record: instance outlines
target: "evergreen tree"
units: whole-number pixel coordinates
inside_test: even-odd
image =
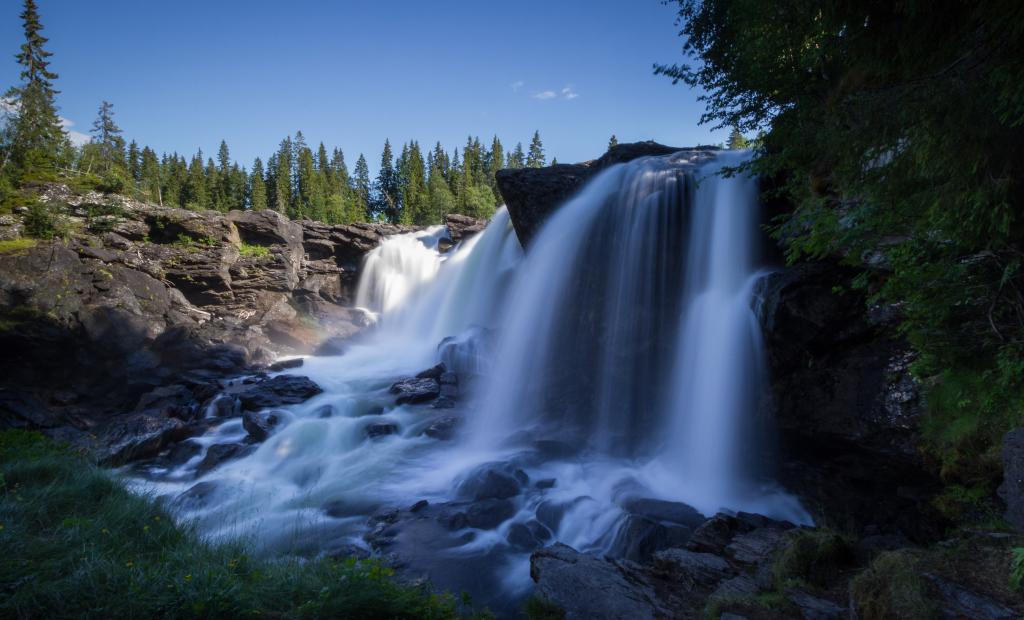
[[[37,175],[62,163],[69,145],[58,115],[55,100],[56,91],[51,82],[59,77],[49,69],[49,58],[53,54],[43,49],[48,39],[40,34],[42,27],[34,0],[25,0],[24,9],[20,16],[22,20],[25,39],[16,58],[22,69],[20,76],[22,84],[7,91],[3,98],[9,105],[9,115],[4,133],[4,142],[0,146],[0,171],[17,175]]]
[[[613,134],[609,140],[608,147],[609,152],[612,148],[613,148],[619,144],[616,135]]]
[[[730,150],[745,149],[748,144],[746,139],[739,129],[740,128],[734,126],[731,131],[728,139],[727,146]]]
[[[253,210],[262,210],[268,207],[267,189],[264,177],[264,168],[262,162],[258,156],[253,163],[252,171],[249,176],[248,199],[249,208]]]
[[[203,168],[201,148],[188,164],[187,175],[182,191],[181,202],[183,207],[188,209],[197,211],[209,209],[209,201],[206,178]]]
[[[362,218],[367,219],[373,219],[371,196],[371,185],[368,166],[364,155],[360,152],[354,171],[355,197],[355,209],[362,212]]]
[[[95,156],[95,169],[104,173],[124,167],[125,149],[125,143],[121,134],[122,132],[113,119],[113,104],[103,100],[99,109],[97,118],[93,124],[91,132],[93,136],[91,143],[94,147],[89,149],[89,153]],[[94,163],[90,162],[90,169]]]
[[[496,175],[497,171],[505,167],[505,158],[502,144],[496,135],[492,139],[491,148],[487,155],[488,183],[492,190],[497,195]]]
[[[162,192],[161,167],[155,152],[148,147],[144,147],[141,153],[139,168],[139,188],[144,198],[153,201],[162,206]]]
[[[435,218],[430,208],[425,168],[425,164],[419,144],[413,140],[404,161],[404,177],[402,202],[403,206],[402,217],[402,223],[423,225],[440,223],[440,220]]]
[[[519,142],[513,151],[509,156],[507,163],[507,167],[512,169],[524,167],[526,160],[523,147],[521,142]]]
[[[392,148],[389,140],[386,140],[381,158],[381,164],[375,186],[376,194],[373,203],[373,211],[374,219],[384,219],[395,224],[400,221],[400,206],[398,192],[398,178],[394,166]]]
[[[537,168],[544,167],[545,163],[545,156],[540,136],[539,131],[535,131],[529,148],[529,152],[526,161],[526,166],[532,168]]]
[[[290,137],[286,137],[280,144],[279,148],[273,159],[273,164],[268,166],[268,170],[273,172],[272,179],[273,191],[270,195],[270,208],[282,213],[288,213],[292,203],[292,171],[293,145]]]
[[[139,148],[135,140],[132,140],[128,147],[127,156],[127,167],[129,175],[134,183],[138,184],[141,178],[141,164]]]

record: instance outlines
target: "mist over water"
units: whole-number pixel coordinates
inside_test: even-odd
[[[687,503],[708,517],[719,510],[746,510],[806,524],[811,520],[799,504],[751,466],[758,447],[754,420],[765,381],[760,333],[751,302],[760,267],[756,180],[740,176],[722,178],[717,171],[742,162],[743,153],[723,153],[709,163],[688,162],[681,155],[641,159],[604,170],[555,213],[523,253],[504,208],[497,212],[485,231],[444,255],[438,248],[444,227],[392,237],[368,255],[357,295],[358,304],[378,314],[378,325],[338,357],[309,357],[296,374],[308,375],[325,393],[281,413],[287,423],[248,456],[215,469],[198,480],[213,483],[212,497],[201,505],[179,504],[182,514],[212,536],[244,536],[268,552],[331,553],[366,546],[367,516],[386,506],[407,507],[424,498],[437,505],[460,500],[458,485],[480,465],[497,464],[522,471],[531,480],[514,499],[515,512],[494,529],[404,537],[402,550],[441,587],[500,591],[492,596],[519,597],[529,586],[527,552],[506,542],[511,527],[532,522],[544,506],[558,506],[562,517],[550,527],[554,539],[585,551],[614,553],[628,500],[645,497]],[[454,411],[396,404],[389,385],[442,361],[458,373],[463,395]],[[201,453],[174,471],[160,472],[155,491],[175,495],[192,486]],[[196,441],[204,446],[241,440],[245,435],[239,419],[227,420]],[[440,441],[422,434],[442,414],[465,417],[454,441]],[[394,423],[398,434],[370,439],[367,425]],[[551,479],[553,488],[534,484]]]

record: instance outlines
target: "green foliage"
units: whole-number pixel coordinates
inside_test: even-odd
[[[392,571],[373,561],[296,560],[270,561],[253,558],[241,545],[212,545],[200,539],[190,528],[177,525],[167,512],[147,499],[130,493],[119,482],[65,448],[58,447],[34,433],[12,430],[0,432],[0,547],[5,551],[0,567],[0,616],[69,618],[224,617],[324,618],[335,617],[382,618],[458,618],[460,605],[449,595],[433,595],[421,587],[400,585],[393,579]]]
[[[252,245],[242,242],[239,246],[239,251],[241,256],[259,259],[268,258],[271,254],[270,249],[264,246],[258,245]]]
[[[528,154],[526,158],[526,167],[537,168],[543,167],[546,161],[542,142],[540,136],[539,131],[535,131],[534,135],[531,141]]]
[[[22,238],[17,239],[0,241],[0,255],[9,254],[20,254],[36,246],[38,242],[34,239]]]
[[[28,208],[23,220],[25,233],[32,238],[47,240],[59,237],[67,237],[70,233],[70,226],[65,217],[53,207],[39,202],[34,202]]]
[[[525,601],[522,609],[529,620],[564,620],[566,616],[565,611],[559,606],[537,596],[532,596]]]
[[[908,618],[923,619],[940,617],[935,606],[928,598],[923,580],[916,568],[916,563],[912,553],[905,551],[883,552],[868,567],[851,581],[851,597],[858,617],[864,620],[884,620],[892,618]]]
[[[801,532],[795,535],[790,545],[783,550],[773,566],[773,573],[776,589],[783,590],[789,582],[798,581],[820,587],[826,587],[840,576],[842,572],[854,564],[856,558],[848,541],[837,533],[826,530],[813,530]]]
[[[1010,588],[1018,592],[1024,593],[1024,547],[1012,548],[1011,554],[1010,577]]]
[[[959,383],[972,385],[976,411],[954,407],[968,419],[962,420],[946,407],[931,424],[977,427],[969,443],[959,442],[959,453],[982,457],[1013,420],[1021,421],[1021,396],[1024,392],[1024,224],[1024,88],[1016,77],[1024,70],[1024,5],[1007,0],[979,3],[934,3],[923,0],[896,3],[741,0],[677,0],[689,65],[656,67],[657,72],[707,91],[704,121],[743,132],[764,131],[754,169],[779,181],[796,209],[776,222],[774,233],[785,243],[790,260],[836,255],[857,267],[872,265],[863,281],[874,300],[900,304],[905,334],[920,355],[914,370],[931,385],[942,386],[953,374]],[[942,455],[942,467],[948,471],[964,467],[951,467]],[[952,443],[934,447],[943,453]],[[990,429],[980,431],[982,418]]]

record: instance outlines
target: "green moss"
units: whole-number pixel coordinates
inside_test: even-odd
[[[270,249],[264,246],[258,245],[251,245],[243,242],[239,246],[240,256],[260,259],[269,257],[271,254]]]
[[[38,242],[34,239],[24,238],[19,238],[19,239],[0,241],[0,254],[22,254],[26,251],[36,246]]]
[[[451,595],[435,595],[423,588],[396,583],[391,570],[374,561],[294,560],[271,561],[254,558],[239,544],[209,544],[190,528],[178,525],[164,509],[145,498],[129,493],[119,481],[66,448],[58,447],[33,432],[0,431],[0,546],[4,551],[4,561],[0,563],[0,617],[107,618],[187,617],[358,618],[456,618],[466,612]]]
[[[1010,569],[1010,587],[1015,591],[1024,593],[1024,547],[1017,547],[1012,550]]]
[[[849,542],[843,537],[833,532],[825,530],[812,530],[798,533],[778,557],[773,567],[773,574],[776,587],[781,590],[795,581],[825,587],[840,576],[842,572],[854,564],[855,558]]]
[[[532,596],[523,604],[523,609],[526,616],[529,620],[564,620],[566,613],[560,606],[545,600],[537,596]]]
[[[773,617],[780,615],[784,617],[795,617],[799,615],[794,605],[780,592],[773,591],[747,596],[722,596],[710,597],[702,612],[702,616],[707,620],[718,620],[726,611],[732,611],[740,615],[744,613],[757,616],[759,611],[765,611],[774,612]]]
[[[903,551],[881,553],[867,569],[855,577],[851,583],[851,594],[856,613],[861,620],[880,620],[894,618],[904,618],[925,619],[938,617],[938,612],[933,603],[928,600],[924,583],[916,568],[916,558],[909,552]]]

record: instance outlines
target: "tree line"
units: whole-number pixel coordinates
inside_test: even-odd
[[[16,57],[21,67],[21,83],[4,93],[3,122],[0,128],[0,203],[9,203],[27,182],[72,179],[79,185],[129,195],[158,204],[195,210],[274,209],[294,219],[310,219],[333,223],[376,221],[421,225],[440,223],[449,212],[487,219],[500,202],[494,173],[501,168],[543,167],[547,162],[539,131],[535,131],[526,151],[520,142],[508,152],[496,135],[487,146],[471,135],[462,148],[447,152],[439,142],[424,148],[415,140],[403,143],[397,155],[389,139],[383,144],[378,175],[371,180],[367,159],[360,153],[351,172],[341,148],[327,149],[321,141],[314,148],[300,131],[284,138],[266,160],[257,157],[248,170],[232,160],[227,142],[221,141],[215,159],[200,151],[189,157],[176,153],[158,155],[155,149],[126,141],[114,118],[113,104],[102,101],[87,144],[77,147],[70,143],[57,112],[55,80],[59,77],[49,69],[49,57],[35,0],[25,0],[21,15],[26,39]]]

